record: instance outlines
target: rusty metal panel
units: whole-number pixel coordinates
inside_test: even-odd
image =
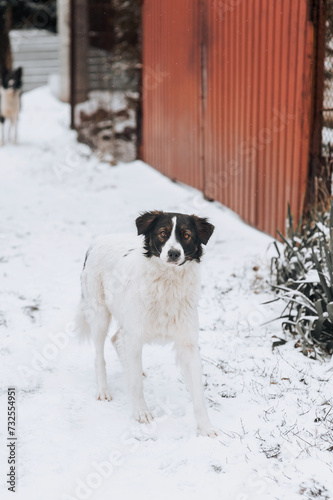
[[[202,148],[203,137],[202,132],[201,71],[201,27],[200,2],[191,0],[145,0],[143,4],[143,72],[142,82],[143,88],[143,159],[169,177],[191,185],[201,190],[203,189]]]
[[[205,146],[205,194],[222,202],[235,211],[246,221],[264,231],[276,236],[276,228],[284,230],[287,203],[289,202],[296,218],[300,216],[303,206],[307,180],[311,107],[311,68],[313,49],[313,28],[309,18],[307,0],[245,0],[226,3],[213,0],[206,0],[206,24],[208,28],[205,32],[207,51],[207,91],[204,116]]]
[[[145,0],[143,6],[143,159],[167,175],[202,189],[207,197],[221,202],[235,211],[248,223],[275,236],[277,228],[284,230],[288,201],[296,219],[301,215],[307,185],[313,93],[313,67],[315,49],[314,28],[311,18],[311,3],[307,0],[185,0],[180,1]]]

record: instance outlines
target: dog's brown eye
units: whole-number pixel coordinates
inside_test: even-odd
[[[187,239],[186,240],[190,238],[190,237],[189,233],[184,233],[183,237],[185,238],[183,239]]]
[[[160,236],[161,234],[161,237],[165,238],[166,236],[166,232],[165,231],[161,231]]]

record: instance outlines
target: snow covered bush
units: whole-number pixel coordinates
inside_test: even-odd
[[[278,255],[272,259],[272,269],[273,287],[278,291],[278,300],[282,299],[287,303],[280,317],[283,318],[283,328],[298,338],[295,347],[301,347],[303,354],[316,358],[333,352],[333,203],[332,201],[330,213],[315,214],[312,220],[303,225],[301,220],[295,229],[292,215],[288,206],[288,233],[286,237],[279,233],[284,245],[283,254],[275,243]]]

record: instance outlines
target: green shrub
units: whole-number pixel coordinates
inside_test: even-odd
[[[288,206],[288,229],[286,237],[279,233],[284,245],[283,253],[279,251],[279,247],[276,243],[277,256],[272,259],[271,270],[273,286],[278,291],[278,299],[286,301],[286,306],[280,317],[284,319],[283,324],[284,329],[291,332],[298,339],[295,346],[301,348],[303,354],[316,358],[333,352],[333,202],[329,214],[314,214],[313,219],[305,224],[300,221],[295,229],[292,215]]]

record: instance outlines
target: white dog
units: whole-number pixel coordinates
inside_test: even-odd
[[[217,432],[212,426],[207,414],[202,385],[202,371],[198,345],[198,334],[199,330],[197,308],[200,287],[199,264],[203,252],[202,244],[206,245],[215,227],[205,219],[192,215],[154,211],[145,213],[136,219],[138,234],[145,237],[119,235],[101,238],[87,253],[81,277],[82,289],[82,298],[78,312],[77,323],[82,335],[92,335],[96,348],[95,366],[99,400],[112,400],[107,384],[104,354],[104,345],[111,317],[115,318],[120,327],[112,339],[127,375],[134,416],[139,422],[147,423],[154,419],[148,408],[143,393],[142,366],[142,348],[144,343],[158,342],[162,343],[173,342],[177,360],[182,369],[193,402],[194,412],[199,433],[210,436],[216,436]]]

